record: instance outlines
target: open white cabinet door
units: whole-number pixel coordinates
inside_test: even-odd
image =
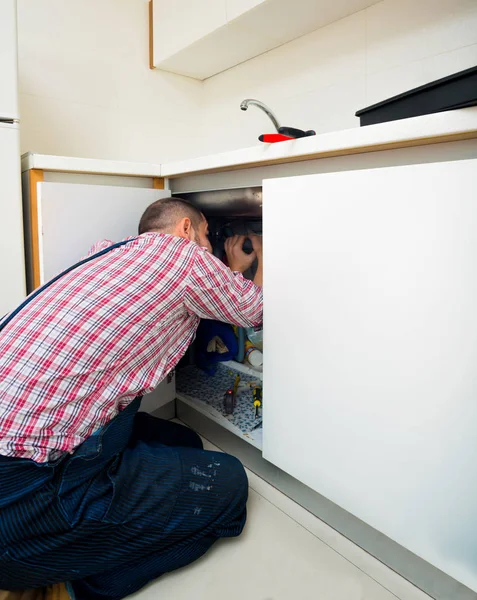
[[[116,242],[130,236],[136,235],[140,217],[148,205],[161,198],[170,196],[170,192],[166,190],[146,189],[131,187],[44,182],[38,184],[38,211],[40,238],[39,242],[41,285],[86,255],[93,244],[103,239],[109,239]],[[141,405],[141,411],[152,412],[175,399],[175,377],[167,377],[153,392],[145,396]]]
[[[78,261],[87,254],[93,244],[105,238],[117,242],[129,236],[136,235],[140,217],[148,205],[161,198],[170,196],[170,192],[166,190],[146,189],[131,187],[44,182],[38,184],[38,211],[40,238],[39,242],[41,285],[66,268]]]
[[[477,160],[471,160],[266,180],[264,184],[265,293],[264,458],[471,588],[477,591]]]

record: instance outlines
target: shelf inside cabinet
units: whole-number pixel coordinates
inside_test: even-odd
[[[261,415],[256,419],[252,391],[255,383],[261,386],[262,374],[246,366],[232,361],[218,364],[214,375],[208,375],[196,367],[191,366],[178,370],[176,381],[176,397],[188,405],[254,446],[261,450],[262,444],[262,436]],[[241,377],[241,384],[246,384],[239,391],[237,395],[237,401],[233,415],[226,415],[223,405],[223,400],[226,390],[232,388],[237,374]]]
[[[222,362],[223,365],[240,372],[253,377],[261,381],[263,380],[263,375],[262,371],[258,370],[247,365],[233,360],[229,361]]]
[[[181,393],[177,393],[176,398],[223,427],[225,429],[233,433],[253,446],[262,451],[262,427],[250,433],[244,434],[239,428],[234,426],[229,420],[203,401],[197,398],[190,397]]]

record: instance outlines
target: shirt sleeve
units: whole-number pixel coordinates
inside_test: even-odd
[[[205,250],[198,248],[193,268],[186,285],[185,296],[185,304],[187,309],[201,318],[213,319],[240,326],[249,327],[262,324],[263,308],[263,295],[262,288],[244,278],[242,274],[233,272],[217,258]]]

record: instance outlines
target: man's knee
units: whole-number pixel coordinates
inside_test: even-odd
[[[187,447],[193,448],[201,450],[203,449],[203,445],[202,440],[199,434],[192,430],[184,426],[183,427],[184,431],[182,433],[184,444]]]
[[[135,416],[132,434],[129,443],[130,446],[134,446],[139,440],[151,444],[160,444],[170,446],[190,448],[202,450],[203,446],[202,441],[199,435],[184,425],[160,419],[146,413],[139,413]]]

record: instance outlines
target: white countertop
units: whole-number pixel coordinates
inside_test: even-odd
[[[303,160],[315,159],[332,155],[341,155],[385,149],[389,147],[398,147],[449,140],[462,136],[477,137],[477,107],[428,115],[380,124],[338,131],[279,143],[268,144],[177,162],[161,164],[161,177],[176,177],[187,174],[211,171],[219,171]]]
[[[290,141],[272,144],[264,144],[228,152],[162,164],[125,162],[121,161],[77,158],[27,153],[22,158],[22,170],[39,169],[50,171],[153,177],[177,177],[187,174],[205,172],[223,171],[256,166],[308,160],[337,155],[342,155],[379,150],[477,137],[477,106],[465,109],[451,111],[369,126],[338,131]]]

